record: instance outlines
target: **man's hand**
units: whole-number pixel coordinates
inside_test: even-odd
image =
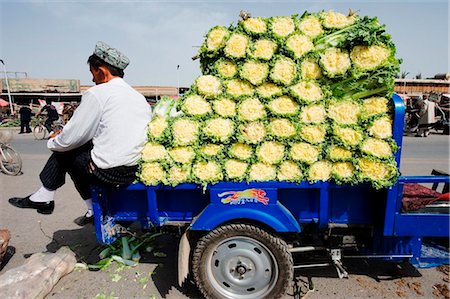
[[[49,137],[49,139],[53,139],[54,138],[61,133],[62,130],[61,130],[54,132],[55,131],[50,132]]]

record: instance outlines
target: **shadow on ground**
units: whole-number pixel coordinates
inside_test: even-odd
[[[147,263],[156,265],[152,277],[153,282],[161,297],[165,298],[169,293],[171,289],[177,289],[189,298],[201,298],[202,296],[193,283],[189,281],[182,287],[178,287],[177,266],[178,255],[177,251],[179,236],[172,234],[163,234],[156,239],[155,244],[155,250],[151,253],[142,253],[140,263],[145,264]],[[47,246],[47,252],[55,252],[63,246],[68,246],[76,255],[78,262],[83,262],[89,264],[94,264],[99,261],[98,255],[105,247],[97,242],[94,229],[91,225],[87,225],[79,229],[56,231],[53,235],[51,242]],[[155,256],[154,252],[164,253],[164,257]]]
[[[343,265],[349,276],[356,275],[360,275],[368,277],[372,279],[376,282],[399,279],[409,277],[420,277],[422,276],[417,269],[408,262],[397,262],[362,259],[343,259]],[[339,278],[336,268],[333,266],[327,266],[325,267],[321,267],[297,270],[295,271],[294,280],[292,285],[292,289],[288,291],[288,295],[295,298],[301,298],[308,293],[308,290],[315,290],[314,282],[315,278]]]
[[[343,259],[343,264],[349,275],[363,275],[371,278],[378,282],[385,280],[392,280],[405,277],[420,277],[421,275],[417,269],[408,262],[400,262],[378,261],[363,259],[358,260],[354,259],[347,260]],[[338,278],[338,274],[334,266],[328,266],[324,267],[309,269],[303,269],[295,272],[299,274],[299,275],[307,277],[319,277]]]
[[[69,230],[61,230],[57,231],[53,234],[51,242],[46,246],[48,252],[55,252],[59,249],[64,246],[68,246],[76,255],[77,261],[82,262],[89,264],[97,262],[99,260],[98,255],[102,248],[102,245],[98,243],[96,239],[95,232],[92,225],[87,225],[79,229]]]
[[[192,281],[188,281],[181,287],[178,286],[178,279],[177,275],[178,271],[177,265],[178,257],[178,247],[180,236],[173,234],[163,234],[162,236],[158,237],[155,243],[156,248],[154,252],[161,252],[167,255],[163,258],[160,258],[151,253],[142,255],[141,263],[147,263],[158,264],[154,271],[153,281],[160,294],[163,298],[168,295],[170,289],[175,288],[189,298],[202,298],[201,294]]]
[[[177,250],[179,239],[178,234],[168,233],[160,236],[156,239],[154,253],[143,253],[140,262],[156,265],[152,277],[153,282],[161,297],[165,298],[169,293],[171,289],[176,289],[183,293],[187,298],[202,298],[201,294],[192,282],[188,281],[182,288],[178,287],[177,274],[177,263],[178,259]],[[90,224],[82,228],[71,230],[61,230],[54,233],[52,241],[47,246],[48,252],[55,252],[63,246],[68,246],[76,255],[78,261],[93,264],[99,261],[98,254],[104,247],[97,242],[94,229]],[[392,280],[407,277],[420,277],[421,275],[410,263],[406,262],[397,263],[393,262],[371,260],[355,259],[348,259],[343,261],[344,266],[349,275],[363,275],[371,278],[377,282],[385,280]],[[338,278],[338,274],[334,266],[328,266],[315,268],[296,270],[293,286],[288,292],[288,297],[300,298],[310,289],[314,288],[314,278],[322,277],[333,278]],[[162,253],[164,255],[155,255],[155,252]]]

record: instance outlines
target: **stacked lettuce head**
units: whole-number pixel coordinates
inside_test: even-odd
[[[186,182],[205,185],[223,181],[279,181],[302,182],[333,181],[339,184],[355,184],[367,182],[378,188],[390,187],[399,175],[393,154],[399,149],[392,137],[393,112],[390,101],[400,61],[395,56],[396,49],[390,37],[377,19],[328,11],[319,13],[265,18],[259,17],[240,20],[236,26],[217,26],[210,29],[198,53],[202,75],[195,80],[190,89],[170,110],[178,113],[161,113],[154,116],[148,128],[148,142],[142,154],[140,180],[147,185],[165,184],[174,186]]]

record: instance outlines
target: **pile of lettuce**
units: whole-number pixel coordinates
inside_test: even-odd
[[[174,186],[186,182],[205,185],[223,181],[279,181],[302,182],[333,181],[339,184],[354,184],[369,182],[376,188],[389,187],[397,180],[398,172],[393,154],[399,149],[392,137],[393,108],[390,99],[393,92],[395,75],[399,73],[400,60],[395,57],[396,47],[377,18],[361,17],[355,14],[345,15],[331,11],[315,13],[306,12],[302,15],[241,19],[235,27],[216,26],[209,30],[198,53],[202,74],[191,86],[189,92],[176,102],[165,99],[157,108],[148,129],[148,141],[142,153],[140,180],[147,185],[165,184]]]

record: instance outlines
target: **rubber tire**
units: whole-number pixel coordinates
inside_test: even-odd
[[[46,137],[47,133],[47,129],[42,125],[38,125],[33,128],[33,134],[36,140],[42,140]]]
[[[11,146],[2,144],[1,147],[2,147],[3,155],[0,155],[1,162],[0,165],[1,170],[6,174],[11,175],[16,175],[20,173],[22,168],[22,161],[20,156]],[[4,154],[6,158],[12,158],[12,159],[17,165],[14,169],[10,169],[5,166],[3,162],[3,156]]]
[[[254,239],[265,245],[275,258],[278,265],[279,276],[275,285],[269,294],[264,297],[269,299],[280,298],[287,291],[293,280],[293,261],[292,256],[285,241],[273,235],[258,227],[247,224],[228,224],[217,228],[210,232],[199,240],[193,253],[192,266],[192,271],[194,280],[197,286],[205,298],[228,298],[217,292],[208,279],[206,272],[207,263],[206,259],[211,251],[215,249],[222,241],[231,237],[236,237],[243,236]]]

